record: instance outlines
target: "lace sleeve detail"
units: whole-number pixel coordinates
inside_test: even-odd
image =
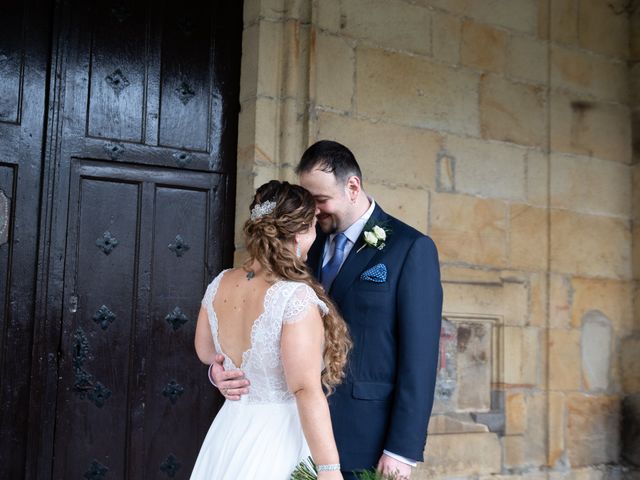
[[[290,324],[295,323],[303,319],[308,312],[310,308],[317,307],[323,317],[328,313],[328,308],[324,301],[319,299],[311,287],[305,284],[299,284],[295,289],[289,298],[286,304],[283,315],[283,324]]]
[[[229,269],[225,269],[219,273],[209,285],[208,285],[202,300],[200,304],[208,310],[211,305],[212,305],[214,296],[217,291],[220,281],[222,277]]]

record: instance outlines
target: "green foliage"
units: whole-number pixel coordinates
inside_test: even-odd
[[[300,462],[292,474],[291,480],[317,480],[317,471],[316,466],[311,457],[308,457],[308,459]],[[383,475],[379,473],[374,469],[365,471],[356,474],[359,480],[395,480],[396,476],[394,475]]]

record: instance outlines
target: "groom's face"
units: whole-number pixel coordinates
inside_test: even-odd
[[[316,202],[317,210],[317,221],[322,231],[327,234],[342,231],[350,226],[346,223],[351,216],[349,210],[353,205],[348,195],[348,191],[346,186],[339,182],[333,173],[328,173],[318,169],[315,169],[309,172],[302,173],[299,178],[300,184],[302,186],[311,192]]]

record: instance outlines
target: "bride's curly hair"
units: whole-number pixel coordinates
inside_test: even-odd
[[[305,232],[312,227],[316,209],[315,202],[310,192],[298,185],[273,180],[258,187],[250,209],[263,202],[272,201],[276,204],[273,212],[246,222],[243,229],[249,258],[244,264],[245,270],[249,270],[254,260],[258,261],[272,279],[281,279],[304,282],[312,288],[320,299],[327,304],[329,312],[323,316],[325,343],[323,355],[325,367],[321,378],[322,384],[330,395],[336,386],[342,381],[349,351],[352,345],[345,322],[320,284],[314,279],[304,261],[295,254],[292,247],[296,234]]]

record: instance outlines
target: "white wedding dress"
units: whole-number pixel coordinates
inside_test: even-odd
[[[323,316],[327,311],[327,307],[306,283],[287,281],[277,281],[267,290],[264,300],[264,310],[254,323],[251,332],[250,349],[243,353],[240,368],[250,382],[249,393],[237,401],[226,401],[213,422],[202,445],[190,480],[289,480],[292,472],[299,462],[307,458],[310,454],[302,429],[294,397],[287,387],[280,355],[280,341],[283,324],[293,323],[302,319],[309,308],[319,308]],[[216,314],[212,304],[224,271],[208,286],[202,302],[207,312],[216,351],[224,355],[224,370],[238,369],[220,347]]]

